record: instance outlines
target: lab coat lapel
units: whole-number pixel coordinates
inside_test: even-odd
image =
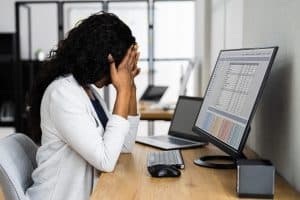
[[[74,84],[76,84],[80,89],[82,93],[82,98],[86,99],[85,100],[86,105],[88,109],[89,113],[94,119],[97,125],[97,127],[100,126],[103,128],[101,123],[99,119],[98,118],[97,114],[90,100],[83,87],[79,85],[77,81],[76,80],[73,75],[70,75],[69,80],[71,82]]]
[[[97,99],[98,99],[108,118],[110,118],[110,114],[108,110],[107,105],[106,105],[104,100],[101,96],[98,90],[99,89],[94,88],[96,87],[92,85],[90,85],[90,87],[93,92],[93,93]]]

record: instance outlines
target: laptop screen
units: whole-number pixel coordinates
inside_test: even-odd
[[[186,97],[180,96],[178,100],[172,121],[170,126],[169,133],[170,135],[182,137],[190,139],[203,141],[203,138],[197,134],[192,131],[192,128],[196,119],[198,113],[200,109],[203,99],[201,98],[196,98]]]

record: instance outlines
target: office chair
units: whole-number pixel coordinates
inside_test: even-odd
[[[18,133],[6,137],[0,140],[0,183],[2,187],[4,195],[6,200],[23,200],[27,199],[25,195],[27,188],[31,186],[33,182],[31,178],[31,174],[36,167],[36,155],[37,147],[33,141],[29,138],[23,134]]]

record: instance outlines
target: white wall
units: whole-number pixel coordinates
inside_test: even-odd
[[[281,174],[294,186],[300,191],[300,162],[298,158],[300,151],[300,95],[299,91],[300,85],[300,37],[300,24],[299,22],[300,14],[299,10],[300,6],[300,0],[244,0],[244,24],[243,45],[246,47],[266,46],[279,45],[279,51],[275,62],[266,88],[255,118],[255,125],[254,129],[251,133],[249,143],[261,156],[272,160],[275,165],[277,170]]]
[[[210,60],[211,70],[209,71],[212,71],[214,65],[220,49],[224,49],[225,41],[225,21],[224,16],[225,18],[225,5],[224,0],[212,0],[211,7],[211,44],[210,53],[211,57]]]
[[[195,10],[196,8],[195,17],[196,15],[195,24],[195,59],[200,61],[198,66],[196,67],[194,75],[196,95],[203,96],[209,79],[210,69],[211,64],[210,63],[210,56],[211,26],[211,5],[210,1],[206,0],[196,0]]]
[[[278,172],[282,175],[300,192],[300,162],[297,156],[300,152],[300,96],[299,92],[300,84],[300,37],[300,24],[298,19],[300,18],[300,0],[294,0],[211,0],[211,37],[209,45],[207,45],[205,51],[210,52],[211,68],[215,62],[217,54],[221,48],[260,47],[278,45],[280,48],[265,90],[252,124],[252,129],[248,141],[248,145],[258,153],[261,157],[272,160]],[[205,88],[207,83],[202,81]],[[211,74],[205,74],[206,77]]]
[[[0,5],[1,9],[0,16],[0,32],[13,32],[15,31],[14,20],[15,19],[14,4],[15,0],[1,0]]]
[[[199,73],[198,71],[198,76],[201,77],[199,81],[201,85],[200,92],[202,96],[204,95],[209,79],[219,53],[220,49],[233,48],[242,48],[243,22],[243,0],[197,0],[198,4],[197,8],[198,18],[196,21],[198,23],[196,26],[196,30],[199,29],[196,35],[196,57],[198,56],[201,60],[201,69]]]
[[[215,63],[218,55],[221,49],[232,48],[242,48],[243,22],[243,0],[212,0],[211,15],[212,20],[211,21],[212,25],[211,26],[211,61],[212,67]]]

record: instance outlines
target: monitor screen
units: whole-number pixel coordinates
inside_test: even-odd
[[[180,96],[178,100],[172,121],[170,126],[169,133],[170,135],[179,136],[186,138],[187,138],[200,141],[204,141],[203,137],[200,137],[200,135],[193,132],[192,129],[193,126],[199,110],[201,106],[203,99],[204,98],[188,97]]]
[[[218,58],[207,89],[202,106],[195,122],[194,128],[196,132],[209,136],[211,142],[226,150],[230,153],[230,149],[234,152],[241,152],[248,135],[249,124],[253,114],[263,87],[271,68],[275,55],[277,51],[277,47],[272,47],[270,48],[250,49],[228,50],[221,51]]]

